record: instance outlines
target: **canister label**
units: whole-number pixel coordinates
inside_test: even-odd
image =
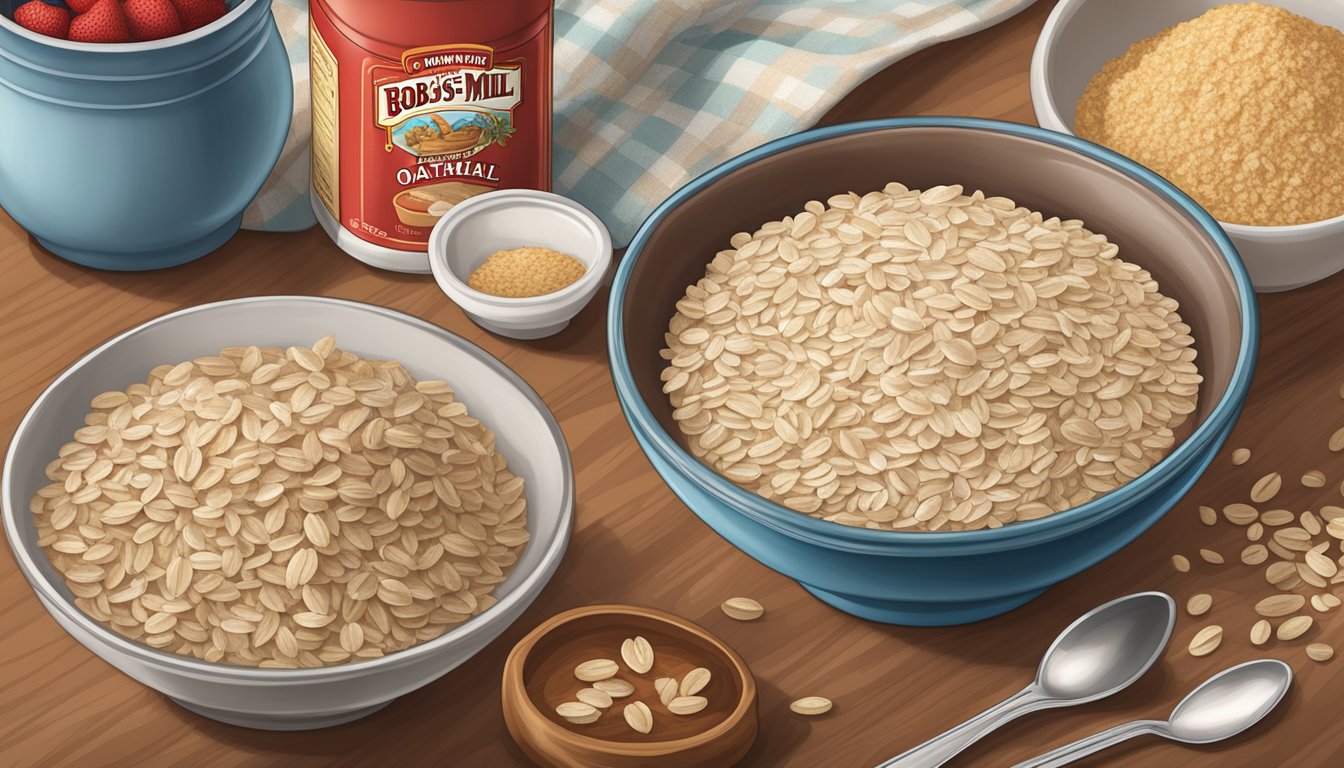
[[[533,73],[533,62],[548,52],[549,40],[534,38],[504,50],[478,43],[452,43],[406,49],[396,61],[360,49],[333,30],[325,32],[315,13],[310,45],[313,97],[313,184],[315,196],[344,228],[370,243],[399,250],[424,251],[432,225],[454,205],[468,198],[498,188],[549,188],[549,105],[532,76],[550,75],[547,67]]]

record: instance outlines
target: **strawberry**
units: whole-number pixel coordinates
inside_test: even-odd
[[[228,13],[229,9],[224,0],[171,0],[178,12],[184,31],[190,31],[206,25],[222,17]]]
[[[75,15],[86,13],[92,6],[96,4],[97,0],[67,0],[67,4]]]
[[[170,0],[124,0],[123,9],[132,33],[136,40],[146,41],[157,40],[181,34],[184,30],[175,7]]]
[[[69,40],[90,43],[123,43],[132,41],[130,29],[120,4],[115,0],[97,0],[88,10],[78,16],[70,23]]]
[[[67,9],[47,4],[41,0],[31,0],[15,9],[13,17],[14,21],[26,29],[44,35],[63,39],[67,38],[70,25],[70,15]]]

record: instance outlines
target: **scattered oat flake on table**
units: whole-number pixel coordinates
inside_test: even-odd
[[[1300,615],[1289,619],[1279,625],[1276,631],[1276,638],[1282,641],[1289,641],[1294,640],[1300,637],[1310,630],[1314,622],[1310,616]]]
[[[1271,472],[1259,479],[1253,486],[1250,495],[1252,501],[1256,503],[1264,503],[1274,498],[1281,488],[1282,478],[1278,472]]]
[[[1308,510],[1302,513],[1299,518],[1299,525],[1314,537],[1322,532],[1322,526],[1319,519],[1312,511]]]
[[[1188,559],[1181,554],[1171,556],[1171,561],[1173,566],[1178,572],[1185,573],[1190,572],[1190,563]]]
[[[1213,599],[1209,594],[1203,593],[1192,596],[1187,602],[1187,611],[1192,616],[1200,616],[1209,611],[1212,605]]]
[[[1250,639],[1253,645],[1258,646],[1264,645],[1269,639],[1273,630],[1272,626],[1269,621],[1263,619],[1256,622],[1252,627],[1250,631]]]
[[[1313,550],[1306,553],[1305,557],[1305,561],[1308,567],[1319,576],[1324,579],[1330,579],[1338,573],[1338,567],[1337,562],[1321,552]]]
[[[1319,588],[1324,588],[1328,586],[1328,581],[1313,569],[1306,563],[1296,563],[1295,567],[1301,581],[1311,586]]]
[[[1244,448],[1238,448],[1233,451],[1231,455],[1231,460],[1233,465],[1244,465],[1251,457],[1251,450]]]
[[[1246,547],[1242,552],[1240,558],[1241,562],[1246,565],[1258,565],[1264,563],[1268,558],[1268,551],[1264,545],[1257,544],[1253,544]]]
[[[1222,555],[1212,550],[1204,548],[1199,551],[1201,558],[1208,563],[1213,564],[1223,564],[1225,561]]]
[[[1304,474],[1301,479],[1302,485],[1312,488],[1319,488],[1324,487],[1326,480],[1324,473],[1318,470],[1311,470]]]
[[[1315,661],[1322,662],[1330,660],[1334,656],[1334,651],[1333,647],[1325,643],[1312,643],[1307,646],[1306,653],[1309,658]]]
[[[791,703],[790,708],[794,713],[807,716],[815,716],[827,713],[832,709],[833,703],[827,698],[815,696],[809,696],[797,700]]]
[[[1289,562],[1272,562],[1265,570],[1265,580],[1281,589],[1291,589],[1297,586],[1297,566]]]
[[[1224,507],[1223,513],[1227,520],[1232,523],[1238,525],[1248,525],[1256,521],[1259,516],[1259,512],[1253,507],[1247,504],[1241,503],[1233,503]]]
[[[1294,521],[1295,517],[1291,511],[1284,509],[1274,509],[1264,512],[1260,517],[1260,522],[1264,525],[1274,527],[1285,525]]]
[[[1188,649],[1190,654],[1197,657],[1207,656],[1219,647],[1223,633],[1222,627],[1218,625],[1210,625],[1198,631],[1190,643]]]
[[[1311,535],[1305,529],[1295,526],[1280,528],[1272,535],[1272,541],[1287,550],[1294,552],[1305,552],[1311,548],[1312,544]]]
[[[1328,444],[1328,449],[1333,452],[1339,452],[1344,451],[1344,428],[1340,428],[1333,433],[1329,439]]]
[[[1296,570],[1296,565],[1292,562],[1296,557],[1296,553],[1291,550],[1287,549],[1271,538],[1266,544],[1267,547],[1272,554],[1281,559],[1289,562],[1285,563]]]
[[[1248,526],[1246,530],[1246,537],[1249,541],[1256,542],[1262,538],[1264,533],[1264,529],[1261,523],[1257,522]]]
[[[731,618],[740,621],[752,621],[761,617],[764,612],[763,606],[756,600],[745,597],[734,597],[726,600],[721,604],[721,611]]]
[[[1303,596],[1295,594],[1281,594],[1264,598],[1255,604],[1254,611],[1264,617],[1274,618],[1291,615],[1303,607],[1306,601]]]
[[[1201,521],[1204,525],[1211,526],[1216,525],[1218,519],[1216,510],[1211,507],[1201,505],[1198,510]]]

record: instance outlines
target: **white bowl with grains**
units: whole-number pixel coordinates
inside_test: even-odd
[[[159,317],[118,335],[77,360],[44,391],[21,421],[7,454],[3,480],[3,527],[20,568],[46,609],[75,639],[108,663],[200,715],[244,727],[291,730],[325,727],[363,717],[465,662],[507,628],[542,590],[563,557],[572,526],[574,490],[568,448],[553,416],[535,392],[498,360],[440,327],[388,309],[321,297],[257,297],[202,305]]]
[[[1172,181],[1216,217],[1239,251],[1258,292],[1286,291],[1316,282],[1344,269],[1344,122],[1344,5],[1334,0],[1277,0],[1269,5],[1201,0],[1134,0],[1122,3],[1093,0],[1062,0],[1053,10],[1037,42],[1031,66],[1031,90],[1036,117],[1041,127],[1085,138],[1123,153]]]
[[[533,190],[501,190],[480,195],[456,205],[438,221],[431,233],[428,252],[432,272],[442,291],[482,328],[506,337],[526,340],[542,338],[561,332],[590,301],[602,285],[612,260],[612,242],[608,231],[597,216],[583,206],[561,195]]]

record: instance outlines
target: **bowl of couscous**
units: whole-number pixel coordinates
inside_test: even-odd
[[[1271,4],[1247,3],[1224,4],[1209,0],[1137,0],[1125,3],[1063,0],[1053,11],[1037,43],[1031,69],[1032,100],[1040,126],[1084,138],[1124,154],[1170,180],[1214,216],[1234,242],[1259,292],[1286,291],[1316,282],[1344,269],[1344,121],[1344,6],[1330,0],[1280,0]]]
[[[531,190],[504,190],[483,194],[460,203],[441,218],[431,233],[428,252],[431,270],[442,291],[476,323],[491,332],[514,339],[537,339],[560,333],[597,293],[611,264],[613,250],[610,235],[598,217],[578,203],[556,194]]]

